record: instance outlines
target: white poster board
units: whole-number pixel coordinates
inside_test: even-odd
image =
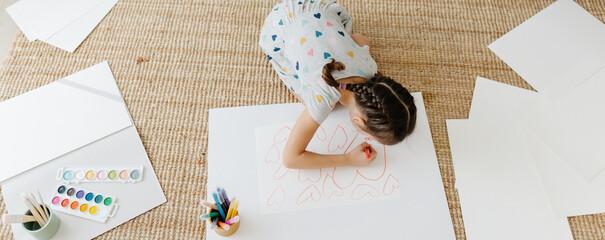
[[[238,209],[241,223],[238,231],[229,239],[328,239],[332,238],[345,239],[456,239],[443,186],[421,93],[413,93],[417,109],[417,124],[414,133],[403,143],[393,146],[393,156],[400,156],[394,163],[394,173],[399,179],[401,198],[378,201],[365,202],[353,205],[342,205],[265,215],[261,214],[260,190],[257,184],[258,176],[256,156],[255,129],[259,127],[295,122],[304,107],[300,104],[286,104],[217,109],[210,109],[208,178],[207,189],[213,189],[217,186],[224,187],[231,197],[236,197],[240,200]],[[208,227],[206,240],[224,239]],[[327,121],[335,116],[338,111],[347,111],[338,105]],[[213,199],[209,194],[206,199]]]

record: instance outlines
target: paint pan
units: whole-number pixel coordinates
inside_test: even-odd
[[[65,167],[58,169],[57,175],[57,179],[64,183],[71,184],[94,182],[102,182],[106,183],[111,182],[120,182],[124,183],[131,182],[133,183],[141,181],[143,177],[143,165],[108,165],[106,166],[83,166]]]
[[[61,184],[53,191],[53,194],[48,205],[53,209],[57,211],[100,222],[105,223],[108,217],[113,217],[118,207],[116,203],[116,198],[112,196],[94,191],[90,191],[85,189],[69,185]]]

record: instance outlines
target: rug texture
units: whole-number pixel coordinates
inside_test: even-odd
[[[100,236],[101,239],[205,239],[204,225],[195,217],[203,211],[199,202],[206,194],[208,126],[208,109],[213,108],[296,102],[277,77],[257,44],[262,23],[276,1],[172,0],[121,0],[73,55],[41,42],[29,43],[21,32],[15,38],[12,49],[0,68],[0,102],[56,80],[103,61],[108,60],[168,200],[162,205]],[[382,73],[392,77],[412,91],[419,91],[423,94],[453,223],[457,238],[466,239],[448,141],[445,119],[467,118],[476,77],[480,76],[527,89],[532,88],[486,47],[489,44],[550,4],[554,0],[339,0],[340,4],[346,7],[354,18],[353,31],[367,35],[373,43],[372,53]],[[605,239],[605,214],[569,218],[575,239]],[[578,0],[579,4],[601,20],[605,20],[605,0]],[[0,237],[8,239],[12,238],[10,226],[0,224]],[[5,212],[5,206],[0,199],[0,212]]]

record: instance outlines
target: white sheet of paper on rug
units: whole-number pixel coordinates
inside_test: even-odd
[[[555,154],[541,141],[536,137],[531,134],[527,134],[528,143],[539,171],[541,175],[543,184],[555,215],[561,217],[574,216],[601,213],[605,212],[605,174],[601,174],[588,183],[586,182],[569,168],[566,163]]]
[[[583,179],[588,182],[604,171],[605,167],[605,138],[601,137],[605,135],[605,109],[602,105],[605,101],[605,95],[601,94],[605,91],[605,69],[603,69],[554,104],[543,98],[538,98],[527,103],[528,108],[520,109],[516,114],[520,122],[543,142]]]
[[[239,230],[229,238],[234,240],[245,239],[260,239],[264,240],[281,239],[299,240],[306,239],[328,239],[332,238],[353,239],[389,239],[395,236],[402,239],[455,239],[455,235],[434,148],[421,93],[413,93],[418,110],[416,130],[402,143],[391,146],[392,156],[397,156],[397,160],[393,161],[395,174],[399,179],[399,188],[402,198],[377,201],[364,202],[353,205],[342,205],[265,215],[261,213],[261,202],[256,158],[255,128],[295,122],[303,109],[302,104],[284,104],[217,109],[210,109],[209,126],[208,165],[208,187],[212,188],[220,185],[240,200],[239,211],[242,221]],[[328,121],[346,109],[338,105],[326,120]],[[215,240],[223,238],[206,229],[206,239]],[[380,231],[371,231],[367,229],[380,229]]]
[[[360,203],[365,202],[402,198],[399,189],[399,179],[393,171],[393,161],[398,160],[389,155],[390,146],[386,146],[364,135],[357,132],[350,122],[347,110],[331,113],[335,116],[322,124],[308,146],[306,150],[321,154],[342,154],[347,153],[364,141],[372,145],[377,152],[376,160],[366,167],[345,167],[314,169],[288,169],[283,166],[282,156],[290,132],[294,123],[270,126],[256,129],[256,138],[258,170],[258,183],[260,191],[261,213],[267,214],[316,208]]]
[[[447,121],[448,134],[451,141],[457,142],[451,146],[461,146],[467,149],[473,149],[467,158],[452,157],[457,167],[465,171],[457,172],[457,177],[463,177],[467,180],[458,189],[465,226],[465,232],[468,240],[481,239],[542,239],[546,240],[561,239],[573,239],[569,225],[566,218],[558,218],[553,215],[529,151],[524,140],[524,131],[513,122],[499,119],[487,120],[471,120],[463,120]]]
[[[560,217],[572,216],[605,212],[605,175],[601,174],[588,184],[573,171],[568,165],[540,140],[535,136],[526,131],[526,138],[537,169],[540,174],[544,188],[555,216]],[[498,118],[514,118],[512,113],[521,108],[526,107],[527,103],[538,97],[537,93],[523,89],[481,78],[477,78],[470,115],[471,119],[479,118],[483,119]],[[583,83],[589,85],[588,89],[597,88],[591,85],[592,79]],[[582,88],[574,89],[574,93]],[[451,152],[454,156],[454,148]]]
[[[92,142],[86,143],[80,147],[75,147],[60,156],[26,171],[2,182],[2,194],[9,214],[22,214],[26,208],[20,196],[21,192],[32,192],[37,186],[45,201],[50,204],[50,197],[60,183],[56,178],[57,170],[66,166],[83,165],[118,165],[129,164],[143,165],[144,169],[142,180],[135,184],[106,184],[84,183],[77,185],[87,189],[93,189],[97,191],[113,195],[119,207],[114,217],[108,219],[106,223],[101,223],[84,219],[64,213],[57,213],[61,221],[61,226],[54,239],[91,239],[165,202],[166,199],[135,127],[132,123],[126,127],[107,134]],[[122,108],[126,109],[124,102],[107,61],[103,62],[62,79],[50,85],[59,83],[90,95],[101,97],[120,104]],[[20,225],[12,225],[15,239],[32,239],[31,235],[24,231]],[[124,118],[131,122],[130,114],[126,110],[117,115],[111,113],[108,117],[115,119],[120,119]],[[103,128],[107,125],[112,125],[112,121],[98,122],[96,128]],[[57,114],[56,118],[63,117],[67,123],[73,120],[68,118],[73,115],[63,115]],[[66,141],[65,136],[57,135],[55,141],[60,142]],[[80,129],[85,133],[96,130],[92,129]],[[87,102],[85,98],[75,100]],[[70,109],[74,111],[81,111],[81,109]],[[56,98],[61,97],[52,95]]]
[[[118,1],[119,0],[106,0],[81,17],[47,39],[43,40],[42,41],[69,52],[74,52],[77,48],[96,27],[107,14],[108,14]]]
[[[45,40],[52,36],[86,14],[100,4],[106,0],[88,0],[84,1],[80,0],[20,0],[6,9],[10,16],[14,19],[19,19],[15,21],[19,27],[24,26],[26,31],[22,30],[27,36],[30,41],[36,39]]]
[[[478,118],[482,119],[487,118],[501,118],[510,121],[516,121],[512,113],[519,108],[525,108],[524,104],[531,99],[537,97],[537,93],[529,90],[519,88],[480,77],[477,77],[475,85],[471,107],[470,106],[469,118],[473,119]],[[461,187],[464,183],[466,174],[458,174],[465,169],[458,169],[454,161],[454,166],[456,173],[456,187]],[[453,151],[463,151],[459,149],[455,149],[452,145],[452,155],[457,154],[465,154],[464,152],[456,153]],[[450,141],[450,144],[460,144],[456,141]],[[493,101],[493,99],[506,99],[502,101]],[[472,149],[467,150],[472,152]]]
[[[572,0],[559,0],[543,10],[494,42],[488,47],[540,93],[551,101],[555,101],[569,92],[596,72],[605,66],[605,25]]]
[[[87,74],[81,72],[54,82],[0,103],[0,133],[0,181],[11,177],[31,168],[53,159],[132,125],[127,109],[120,98],[97,91],[72,80],[69,78],[78,78],[78,74]]]

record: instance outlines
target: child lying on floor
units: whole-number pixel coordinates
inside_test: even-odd
[[[416,116],[416,109],[412,95],[400,84],[388,77],[377,74],[377,66],[370,54],[370,40],[361,34],[351,34],[352,19],[345,8],[332,1],[310,0],[285,0],[274,7],[264,23],[259,43],[273,67],[286,86],[306,107],[295,123],[283,154],[284,166],[291,168],[319,168],[345,166],[364,166],[369,164],[376,158],[376,152],[366,141],[346,154],[332,155],[322,155],[307,151],[306,148],[320,125],[327,117],[338,101],[348,109],[353,126],[361,133],[372,137],[383,144],[392,145],[400,142],[414,130]]]

